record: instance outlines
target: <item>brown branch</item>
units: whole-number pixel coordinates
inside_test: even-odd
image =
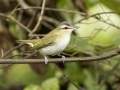
[[[115,64],[113,68],[107,73],[104,75],[107,75],[103,78],[105,79],[102,79],[102,80],[99,84],[102,86],[97,89],[100,90],[103,88],[103,87],[108,78],[113,74],[114,70],[116,70],[120,63],[120,60],[119,62]]]
[[[7,51],[1,58],[3,59],[9,54],[13,51],[25,45],[25,43],[24,43],[22,44],[21,44]]]
[[[108,54],[99,56],[88,57],[80,58],[66,58],[66,61],[64,62],[87,62],[90,61],[88,62],[93,61],[98,61],[103,60],[116,56],[120,54],[120,48],[118,48],[118,49]],[[0,59],[0,64],[20,64],[35,63],[45,63],[44,59],[14,59],[16,60],[12,59]],[[61,58],[52,58],[54,59],[49,59],[49,63],[58,63],[63,62]]]
[[[4,17],[13,21],[17,24],[28,32],[29,32],[30,34],[31,30],[27,28],[27,27],[22,24],[12,16],[3,14],[4,13],[0,13],[0,16]]]
[[[36,33],[36,31],[41,23],[43,17],[45,5],[46,0],[43,0],[41,12],[37,23],[35,27],[30,34],[31,36],[35,31]]]
[[[1,56],[0,57],[3,57],[4,53],[3,49],[1,47],[0,51],[1,49]]]
[[[77,21],[76,23],[79,23],[84,20],[89,18],[97,16],[97,15],[108,14],[120,14],[120,12],[99,12],[101,13],[96,13],[83,18],[83,19]],[[76,14],[77,14],[77,13],[76,12]],[[96,18],[97,18],[98,17],[96,17]]]
[[[83,15],[85,15],[87,14],[79,11],[66,10],[62,9],[51,8],[45,7],[45,10],[52,11],[60,12],[71,13]],[[22,10],[33,9],[42,9],[42,7],[28,7],[26,8],[17,8],[16,11]]]
[[[88,16],[83,18],[84,19],[81,19],[74,23],[74,24],[78,23],[82,23],[80,22],[89,18],[94,17],[94,18],[103,22],[107,24],[117,28],[118,29],[120,29],[120,27],[117,26],[108,22],[102,20],[98,18],[97,19],[97,15],[108,14],[120,14],[120,12],[102,12],[98,13],[91,15]],[[49,8],[46,7],[45,10],[49,10],[54,11],[67,13],[71,13],[83,15],[87,15],[85,13],[77,12],[79,11],[66,10],[61,9]],[[25,10],[30,9],[41,9],[41,7],[27,7],[29,8],[24,8]],[[17,9],[15,10],[17,11],[22,9],[23,8],[19,8]]]
[[[52,11],[60,12],[69,13],[78,14],[83,15],[87,15],[85,13],[77,11],[69,10],[60,9],[52,8],[45,7],[45,10]],[[91,17],[92,17],[103,14],[120,14],[120,12],[102,12],[98,13],[95,14],[91,15],[90,15],[76,22],[80,22]],[[17,8],[16,11],[23,10],[36,9],[42,9],[42,7],[28,7],[26,8]]]
[[[101,19],[97,17],[97,15],[108,14],[120,14],[120,12],[102,12],[98,13],[91,15],[88,16],[83,18],[84,19],[81,19],[75,22],[74,24],[81,23],[81,21],[88,19],[92,17],[93,17],[98,20],[100,20],[100,21],[112,26],[118,29],[120,29],[120,27],[110,23],[104,20],[101,20]]]
[[[42,23],[52,29],[54,28],[52,28],[48,25],[46,25],[45,21],[50,22],[55,24],[59,24],[60,22],[50,17],[48,17],[44,15],[45,16],[42,15],[37,15],[38,19],[39,18],[42,16],[43,20],[46,20],[43,22]],[[20,4],[22,9],[17,10],[17,7],[16,9],[17,11],[21,10],[25,10],[27,8],[31,8],[32,9],[27,10],[29,9],[26,10],[27,13],[33,16],[34,13],[36,12],[34,8],[33,10],[31,7],[31,6],[28,5],[24,2],[23,2]],[[43,10],[45,10],[45,6],[44,9],[41,8],[43,7],[35,6],[41,9],[36,9],[38,10],[42,9]],[[44,6],[45,3],[41,4]],[[51,9],[51,8],[47,8],[48,10]],[[57,10],[53,8],[52,8],[53,10]],[[61,10],[62,10],[62,9],[61,8]]]
[[[79,90],[87,90],[83,88],[78,85],[73,81],[72,82],[71,78],[68,77],[61,69],[57,64],[53,64],[63,75],[66,79],[70,82]]]
[[[11,15],[15,13],[15,11],[20,4],[21,4],[23,0],[17,0],[18,2],[18,3],[15,7],[10,14]]]
[[[1,58],[3,59],[13,51],[27,44],[24,43],[23,44],[19,44],[19,45],[13,48],[12,48],[5,53]],[[28,38],[30,39],[34,38],[32,37]]]
[[[39,9],[36,10],[36,12],[35,10],[32,16],[32,17],[27,25],[28,28],[30,28],[34,22],[36,17],[37,17],[38,13],[39,13]],[[40,6],[42,2],[42,0],[40,0],[38,4],[38,6]]]

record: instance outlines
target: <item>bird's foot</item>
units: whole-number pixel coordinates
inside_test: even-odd
[[[58,54],[58,56],[62,57],[63,63],[65,62],[66,57],[62,55]]]
[[[49,63],[48,62],[48,59],[44,54],[45,64]]]

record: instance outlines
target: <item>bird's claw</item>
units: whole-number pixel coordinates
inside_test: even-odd
[[[45,64],[49,63],[48,62],[48,59],[44,54]]]
[[[62,56],[63,64],[65,61],[66,57],[64,56]]]
[[[62,55],[58,54],[58,56],[62,57],[63,63],[65,62],[66,57]]]

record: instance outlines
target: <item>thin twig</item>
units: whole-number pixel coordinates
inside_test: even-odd
[[[60,22],[53,18],[46,16],[44,16],[43,19],[51,23],[58,24],[60,24]]]
[[[37,50],[32,53],[32,54],[22,58],[22,59],[26,59],[31,57],[37,54],[39,52]]]
[[[15,7],[10,14],[10,16],[14,14],[17,8],[22,2],[24,0],[17,0],[18,2],[18,3]]]
[[[100,0],[97,0],[99,5],[103,11],[104,12],[106,12],[103,7],[99,1]],[[110,22],[114,25],[114,24],[110,18],[109,17],[111,16],[106,15],[108,14],[105,14],[108,18]]]
[[[52,11],[60,12],[71,13],[83,15],[85,15],[87,14],[82,12],[78,11],[80,12],[76,11],[69,10],[59,9],[53,8],[45,7],[45,10]],[[17,8],[16,11],[22,10],[33,9],[42,9],[42,7],[28,7],[26,8]]]
[[[4,53],[3,49],[1,47],[0,51],[1,49],[1,56],[0,57],[3,57]]]
[[[63,75],[66,79],[70,82],[79,90],[86,90],[84,89],[71,80],[60,68],[58,65],[54,64],[53,64]]]
[[[88,19],[92,17],[93,17],[98,20],[100,20],[100,21],[112,26],[118,29],[120,29],[120,27],[110,23],[104,20],[102,20],[98,18],[96,18],[97,15],[106,14],[111,14],[109,13],[113,14],[117,13],[115,14],[120,14],[120,12],[101,12],[99,13],[98,13],[85,17],[84,18],[79,20],[74,23],[73,24],[73,25],[79,23],[81,23],[81,21]]]
[[[0,16],[4,17],[8,19],[10,19],[20,26],[28,32],[30,33],[32,31],[18,21],[12,16],[6,15],[2,13],[0,13]]]
[[[9,54],[13,51],[27,44],[23,43],[23,44],[19,44],[19,45],[7,51],[3,56],[4,57],[0,57],[3,59]],[[28,38],[30,39],[34,38],[32,37]]]
[[[25,43],[21,44],[7,51],[1,58],[3,59],[9,54],[13,51],[16,50],[16,49],[21,47],[25,45]]]
[[[97,15],[106,14],[120,14],[120,12],[102,12],[98,13],[95,14],[91,15],[90,15],[86,17],[84,17],[84,18],[79,20],[72,24],[80,23],[82,21],[92,17],[95,17],[95,19],[97,19],[107,24],[117,28],[118,29],[120,29],[120,27],[117,26],[106,21],[104,21],[100,19],[96,18]],[[71,13],[78,14],[83,15],[81,14],[85,15],[85,13],[77,12],[79,11],[66,10],[59,9],[49,8],[45,8],[45,10],[48,10],[60,12]],[[41,9],[41,7],[29,7],[27,8],[23,8],[26,9]],[[21,10],[21,8],[17,8],[19,9],[16,9],[16,11],[19,10]]]
[[[44,15],[43,17],[42,15],[43,19],[43,20],[56,24],[57,24],[61,23],[53,18],[49,17],[48,17]],[[22,9],[20,10],[26,10],[24,9],[31,7],[28,5],[24,2],[23,2],[20,4]],[[30,9],[26,11],[27,13],[33,16],[35,16],[33,14],[35,13],[35,9],[33,10],[34,9]],[[41,15],[36,16],[39,18],[40,18]],[[37,7],[42,9],[43,11],[42,7],[38,7],[37,5]],[[37,10],[39,10],[38,8]],[[44,9],[45,11],[45,8]],[[43,23],[44,25],[44,22]]]
[[[31,36],[35,31],[36,33],[36,31],[41,23],[43,17],[45,5],[46,0],[43,0],[41,12],[37,23],[35,27],[30,34]]]
[[[103,85],[99,88],[98,89],[98,90],[102,90],[103,86],[106,81],[110,76],[111,74],[112,76],[113,71],[119,66],[120,62],[119,60],[118,64],[117,62],[114,67],[107,73],[106,74],[105,78],[102,80],[100,84],[101,84]]]
[[[10,17],[6,17],[8,18],[15,22],[16,23],[28,32],[31,33],[31,30],[29,29],[18,21],[13,17],[12,16],[8,16]]]
[[[28,28],[30,28],[30,26],[35,22],[32,22],[36,20],[35,19],[39,11],[39,9],[38,9],[33,13],[32,17],[27,25]],[[43,0],[40,0],[38,6],[40,6],[42,1]]]

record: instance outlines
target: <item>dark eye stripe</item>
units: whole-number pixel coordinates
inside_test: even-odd
[[[62,22],[59,26],[59,28],[67,30],[68,29],[73,29],[75,27],[69,23],[65,21],[66,22]]]
[[[64,27],[61,29],[73,29],[70,27]]]

